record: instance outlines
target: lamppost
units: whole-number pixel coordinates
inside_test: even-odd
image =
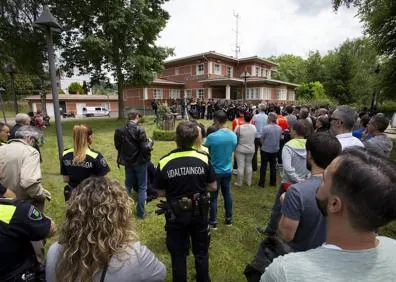
[[[11,81],[11,91],[13,96],[14,104],[14,108],[17,115],[19,111],[17,101],[15,89],[15,75],[16,71],[14,67],[10,64],[7,64],[5,67],[4,71],[10,75]]]
[[[51,13],[48,6],[44,6],[43,12],[38,19],[34,22],[34,26],[35,26],[42,30],[47,32],[47,44],[49,65],[50,77],[52,92],[52,97],[53,101],[55,118],[58,148],[58,155],[60,162],[63,154],[63,148],[62,129],[60,111],[58,92],[56,80],[56,71],[54,59],[55,58],[54,51],[53,36],[53,32],[60,32],[61,27],[55,18]]]
[[[0,101],[2,109],[4,119],[4,123],[7,124],[6,116],[5,113],[3,101],[2,96],[3,93],[5,93],[5,89],[2,87],[0,87]]]
[[[244,101],[247,94],[247,79],[251,76],[249,72],[246,71],[242,73],[240,77],[243,78],[244,78],[244,94],[242,98],[243,102]]]

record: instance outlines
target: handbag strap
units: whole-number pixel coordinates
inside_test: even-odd
[[[100,282],[104,282],[106,274],[108,267],[108,263],[106,263],[102,272],[101,279],[100,277]]]

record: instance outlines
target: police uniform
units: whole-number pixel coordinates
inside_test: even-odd
[[[0,199],[0,281],[39,281],[37,276],[35,277],[38,266],[34,250],[30,241],[37,241],[45,239],[49,235],[51,224],[51,220],[42,215],[40,211],[30,204],[20,203],[7,199]],[[27,280],[22,280],[24,276]]]
[[[195,263],[197,275],[197,281],[210,281],[208,269],[208,251],[210,239],[208,231],[208,219],[209,199],[207,196],[207,189],[208,183],[214,182],[216,178],[208,155],[193,149],[176,149],[171,152],[160,160],[156,173],[156,182],[159,190],[164,190],[166,195],[168,210],[166,214],[166,225],[167,237],[166,241],[168,249],[171,253],[172,265],[173,281],[186,281],[186,259],[189,249],[191,236],[192,249],[195,259]]]
[[[88,148],[86,152],[86,157],[84,161],[80,164],[76,164],[73,162],[74,152],[74,148],[64,150],[61,165],[61,175],[69,176],[69,180],[68,184],[71,189],[69,192],[66,191],[69,188],[65,187],[65,199],[69,199],[67,193],[70,193],[72,189],[76,187],[84,180],[92,176],[103,176],[107,174],[110,170],[109,166],[101,153]]]

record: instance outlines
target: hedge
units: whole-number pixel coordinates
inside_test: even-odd
[[[153,132],[153,140],[160,141],[174,141],[176,136],[176,132],[174,131],[168,131],[155,129]]]

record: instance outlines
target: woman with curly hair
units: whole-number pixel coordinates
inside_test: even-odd
[[[125,189],[116,181],[112,181],[105,177],[90,177],[77,186],[67,205],[65,220],[60,231],[59,240],[51,246],[48,252],[46,269],[47,281],[60,281],[64,282],[85,281],[164,281],[166,274],[165,267],[150,250],[138,241],[138,237],[132,226],[131,211],[131,201]]]

